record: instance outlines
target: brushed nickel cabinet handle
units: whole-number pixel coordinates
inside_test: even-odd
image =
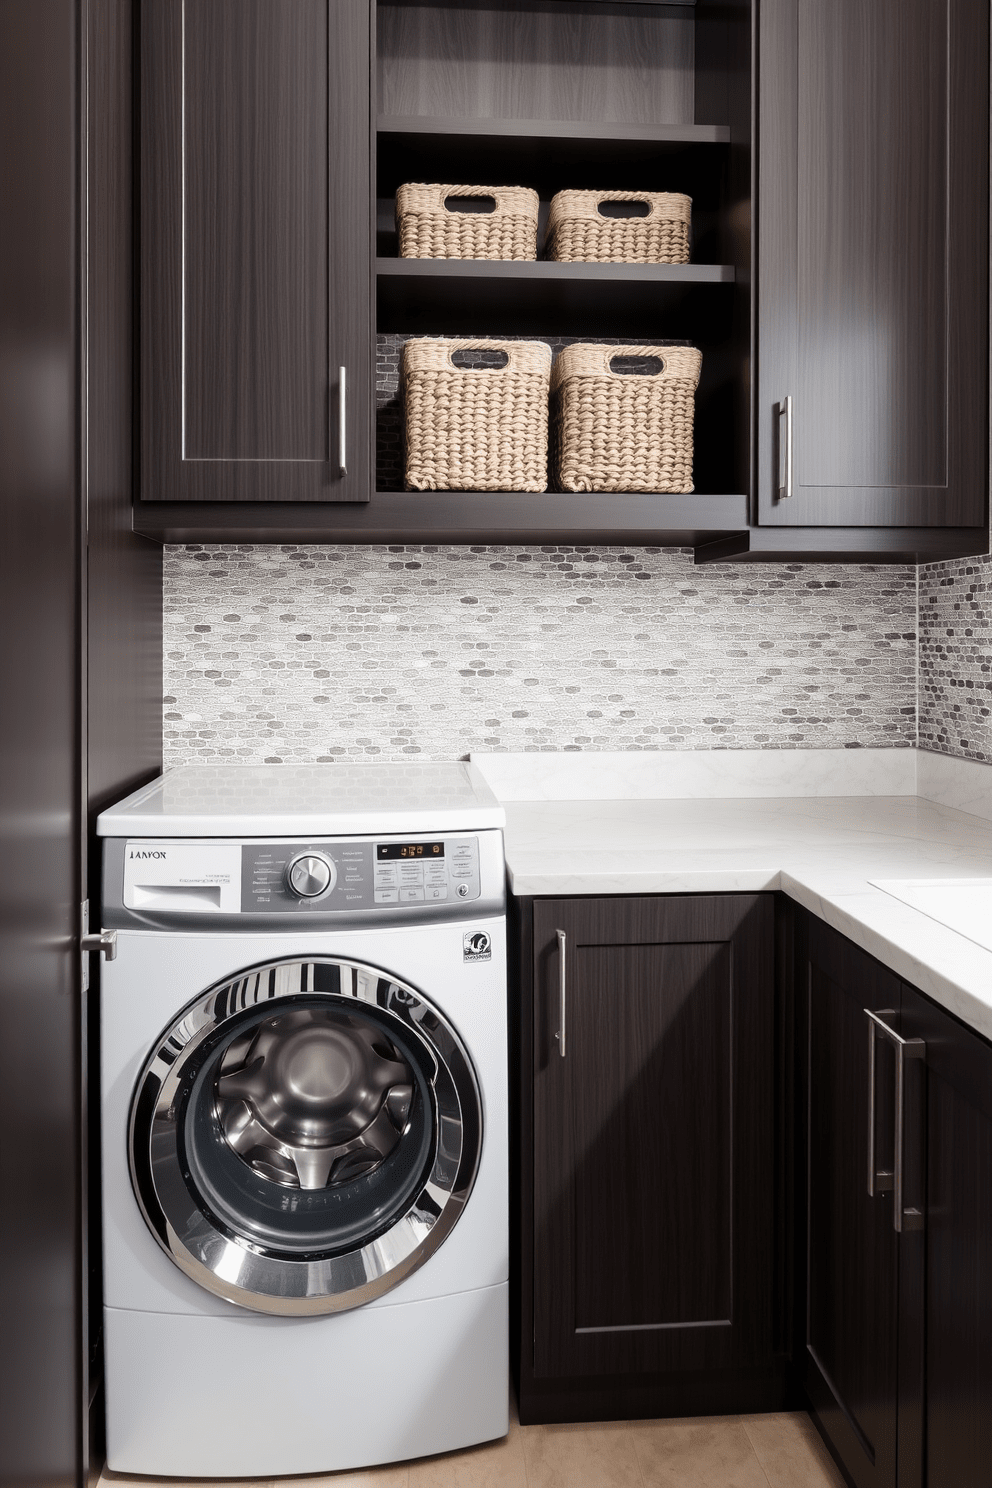
[[[793,494],[793,399],[789,394],[778,406],[778,414],[780,421],[783,416],[785,420],[784,473],[784,483],[779,486],[777,494],[779,500],[791,498]]]
[[[338,398],[339,446],[339,471],[342,476],[347,474],[346,440],[347,434],[347,404],[346,381],[346,367],[342,365],[339,369]]]
[[[905,1092],[905,1062],[909,1059],[925,1059],[926,1042],[918,1038],[904,1039],[883,1021],[883,1017],[894,1015],[894,1009],[883,1009],[879,1015],[866,1008],[864,1012],[868,1020],[869,1049],[868,1172],[868,1193],[870,1198],[890,1187],[894,1188],[893,1225],[897,1232],[923,1228],[923,1212],[914,1208],[904,1210]],[[882,1033],[894,1046],[896,1063],[895,1076],[895,1149],[893,1174],[876,1172],[875,1132],[876,1080],[876,1035]]]
[[[559,1044],[559,1052],[562,1059],[566,1058],[566,1016],[567,1012],[566,993],[566,934],[562,929],[556,930],[559,959],[559,1029],[555,1036]]]

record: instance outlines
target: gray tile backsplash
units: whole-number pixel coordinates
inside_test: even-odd
[[[992,557],[986,556],[922,566],[920,570],[920,639],[919,744],[924,749],[992,764]]]
[[[916,740],[916,573],[910,566],[732,565],[696,568],[688,551],[630,548],[191,546],[165,549],[165,763],[301,761],[343,758],[458,758],[474,750],[773,748],[911,746]]]

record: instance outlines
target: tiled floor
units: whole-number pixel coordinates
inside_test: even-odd
[[[573,1425],[521,1426],[514,1421],[506,1439],[467,1450],[387,1468],[289,1480],[287,1488],[445,1488],[843,1488],[843,1483],[806,1415],[780,1414]],[[107,1472],[101,1480],[101,1488],[124,1488],[130,1480]],[[259,1479],[250,1488],[264,1488]]]

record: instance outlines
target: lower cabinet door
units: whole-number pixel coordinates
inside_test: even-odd
[[[898,1456],[899,1238],[893,1225],[892,1172],[894,1157],[894,1056],[884,1035],[876,1040],[875,1099],[870,1100],[867,1008],[897,1028],[901,996],[899,979],[837,933],[812,918],[808,920],[808,962],[797,993],[806,1001],[808,1134],[807,1205],[807,1308],[803,1380],[823,1429],[856,1488],[895,1488]],[[874,1198],[868,1192],[869,1124],[873,1119],[875,1167],[885,1175],[876,1181]]]
[[[544,1379],[729,1370],[768,1359],[771,1353],[773,1241],[773,909],[771,895],[540,900],[534,903],[534,1375]]]
[[[992,1479],[990,1428],[992,1424],[992,1046],[910,988],[904,988],[903,1033],[925,1039],[927,1080],[926,1103],[927,1150],[925,1356],[924,1482],[931,1488],[986,1488]]]

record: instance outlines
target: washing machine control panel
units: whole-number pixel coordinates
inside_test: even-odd
[[[480,897],[481,885],[478,838],[472,836],[369,840],[343,839],[306,842],[256,842],[241,845],[241,912],[246,913],[284,913],[382,910],[468,903]]]

